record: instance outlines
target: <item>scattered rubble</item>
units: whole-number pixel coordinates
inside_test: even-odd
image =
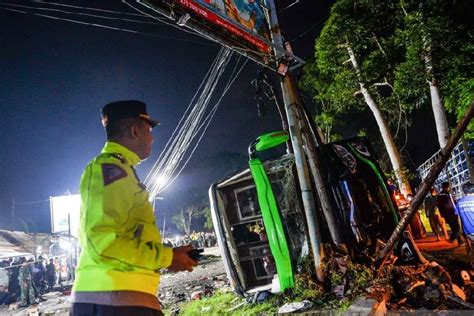
[[[167,306],[174,307],[176,304],[192,300],[198,300],[211,295],[217,290],[222,291],[231,291],[229,283],[227,279],[222,260],[219,256],[204,253],[199,265],[191,272],[165,273],[162,274],[159,292],[159,297],[160,301],[166,309]]]
[[[299,312],[304,311],[309,309],[312,308],[313,304],[308,300],[303,300],[305,301],[299,302],[287,303],[279,308],[278,310],[278,314],[281,314]]]
[[[313,303],[314,308],[325,310],[333,310],[337,309],[346,310],[348,314],[359,313],[378,315],[383,315],[388,310],[401,312],[419,310],[445,311],[474,309],[474,281],[474,271],[470,269],[469,263],[456,261],[454,265],[450,264],[449,258],[443,257],[445,267],[434,261],[412,265],[403,265],[397,261],[397,257],[392,255],[386,262],[383,268],[377,271],[374,265],[369,262],[358,263],[351,261],[347,255],[329,252],[324,262],[325,271],[327,276],[326,284],[312,284],[308,283],[311,273],[299,273],[296,282],[300,289],[296,288],[284,294],[282,299],[286,302],[293,300],[297,301],[307,298]],[[304,290],[305,284],[310,292]],[[436,259],[432,255],[429,259]]]

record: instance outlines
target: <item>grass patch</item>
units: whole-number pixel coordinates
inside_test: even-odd
[[[218,292],[211,296],[199,300],[188,302],[182,305],[181,306],[179,315],[191,316],[194,315],[226,315],[230,314],[235,315],[262,315],[269,314],[267,315],[275,314],[277,310],[273,299],[261,304],[245,304],[229,313],[230,309],[244,302],[244,299],[232,293],[222,293]],[[165,310],[165,315],[170,315],[170,311]]]
[[[282,306],[286,303],[297,302],[308,300],[313,303],[313,309],[331,311],[337,315],[341,314],[347,310],[356,298],[367,295],[367,288],[387,282],[381,276],[377,276],[369,266],[349,261],[347,261],[345,274],[341,272],[334,263],[327,262],[324,268],[327,278],[324,284],[316,282],[310,265],[295,276],[295,287],[285,290],[285,292],[273,295],[266,302],[259,304],[255,304],[247,303],[245,299],[231,292],[217,292],[211,296],[205,297],[199,300],[183,303],[180,307],[180,315],[273,315],[277,313],[278,308]],[[344,284],[344,297],[337,297],[333,291],[336,286]],[[165,315],[170,315],[170,311],[165,310]],[[238,308],[232,309],[240,304]]]

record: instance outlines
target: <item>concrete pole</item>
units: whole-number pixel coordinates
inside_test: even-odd
[[[314,258],[314,262],[316,274],[319,281],[324,281],[324,274],[322,270],[321,262],[323,255],[323,250],[321,242],[321,234],[319,224],[317,221],[317,215],[315,206],[314,195],[309,177],[308,168],[303,149],[303,142],[300,128],[298,120],[295,114],[296,110],[295,96],[292,92],[292,84],[289,76],[285,76],[281,83],[285,108],[287,115],[291,142],[293,147],[295,161],[299,183],[301,191],[304,210],[307,223],[311,246]]]
[[[321,234],[319,225],[317,222],[317,215],[315,205],[314,197],[309,176],[307,163],[304,154],[300,123],[296,115],[297,111],[298,99],[294,92],[293,85],[290,76],[286,74],[281,81],[281,86],[285,110],[288,122],[291,143],[293,148],[299,184],[301,191],[303,204],[308,227],[308,231],[313,255],[316,275],[319,281],[324,281],[324,275],[321,262],[323,255],[323,250],[321,242]],[[273,0],[267,0],[266,3],[269,10],[270,26],[273,45],[281,50],[284,50],[283,43],[278,23],[276,8]],[[283,57],[280,52],[279,57]]]

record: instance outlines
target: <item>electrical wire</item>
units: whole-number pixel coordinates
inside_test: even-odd
[[[240,53],[250,52],[256,55],[260,56],[264,58],[272,58],[271,54],[258,51],[254,49],[229,45],[226,44],[226,46]],[[208,36],[202,33],[194,31],[186,25],[188,29],[169,23],[172,26],[180,30],[196,35],[216,43],[220,45],[224,45],[215,39]],[[153,15],[147,13],[142,10],[137,8],[125,0],[122,0],[122,3],[126,4],[139,12],[148,16],[152,18],[158,18]],[[142,1],[138,0],[136,2],[149,9],[156,13],[161,15],[162,13],[152,7],[145,4]],[[204,25],[198,21],[194,20],[195,23],[200,25],[204,27]],[[164,21],[161,22],[165,23]]]
[[[46,199],[42,200],[32,201],[24,202],[20,202],[14,201],[13,203],[16,205],[28,205],[41,203],[48,202],[51,200],[49,199]]]
[[[222,100],[248,61],[245,57],[243,63],[241,61],[243,57],[239,55],[236,60],[233,68],[225,85],[216,102],[211,107],[210,104],[212,97],[216,92],[217,86],[233,56],[233,51],[227,48],[222,48],[217,55],[200,84],[198,89],[184,113],[170,138],[150,171],[146,177],[144,182],[150,193],[151,201],[156,195],[170,187],[186,167],[207,131],[215,115]]]
[[[314,29],[324,23],[326,19],[324,19],[319,22],[315,23],[309,27],[304,31],[302,32],[294,38],[288,41],[291,43],[293,43],[300,39],[304,37]]]
[[[15,4],[10,3],[0,2],[0,4],[5,5],[29,9],[44,11],[49,11],[62,13],[67,14],[83,16],[91,17],[100,18],[111,20],[117,20],[136,23],[146,24],[157,25],[161,25],[161,23],[145,21],[135,20],[131,19],[127,19],[115,17],[110,17],[102,15],[93,14],[76,12],[67,11],[58,9],[47,8],[43,7],[30,6]]]
[[[226,88],[219,99],[214,106],[203,125],[204,129],[189,155],[187,159],[171,181],[162,189],[164,190],[169,187],[180,174],[186,166],[200,143],[208,128],[219,106],[221,101],[236,79],[245,66],[249,59],[246,59],[235,76],[230,80],[230,84]]]
[[[300,0],[296,0],[290,4],[282,9],[278,11],[279,14],[294,6],[295,5],[300,3]]]
[[[186,30],[183,28],[178,26],[166,20],[171,18],[168,17],[165,19],[149,14],[126,1],[127,0],[121,0],[122,3],[128,6],[134,10],[141,13],[141,14],[153,19],[157,20],[163,23],[183,31],[188,33],[202,37],[208,39],[200,34],[193,31]],[[161,14],[160,12],[148,6],[139,0],[136,0],[136,2],[145,7],[157,13]]]
[[[43,0],[31,0],[31,2],[45,4],[56,6],[60,6],[64,7],[81,9],[108,13],[124,15],[142,17],[147,17],[140,14],[116,11],[103,9],[88,7],[84,7],[71,5],[60,3],[41,1]]]
[[[212,44],[190,39],[186,39],[173,37],[164,35],[160,35],[155,33],[151,33],[145,32],[129,29],[109,26],[96,23],[92,23],[86,22],[70,19],[64,18],[43,14],[31,12],[23,11],[22,10],[5,7],[0,7],[0,10],[2,10],[31,15],[57,20],[69,22],[84,25],[90,26],[112,30],[117,31],[121,31],[129,33],[144,35],[172,40],[187,42],[196,43],[206,45],[212,45]]]
[[[156,178],[165,176],[164,173],[167,173],[166,178],[170,174],[174,172],[173,168],[177,168],[177,165],[181,160],[185,150],[188,146],[193,137],[198,126],[199,121],[201,120],[213,90],[214,90],[218,80],[217,80],[222,74],[225,66],[228,62],[230,55],[230,51],[226,49],[221,49],[218,54],[207,76],[205,85],[201,85],[202,89],[198,98],[195,102],[194,106],[183,123],[180,129],[168,148],[165,148],[156,163],[155,171],[152,177]],[[159,181],[150,181],[153,183],[148,183],[149,178],[148,176],[144,183],[148,186]],[[163,167],[167,162],[171,162],[172,163],[167,165],[166,172],[163,171]]]

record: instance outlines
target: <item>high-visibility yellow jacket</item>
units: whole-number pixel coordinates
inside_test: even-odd
[[[136,291],[156,295],[158,288],[160,275],[158,269],[168,267],[172,260],[172,249],[162,245],[160,233],[156,226],[152,206],[148,199],[148,194],[136,175],[134,168],[141,160],[136,154],[120,144],[112,142],[107,142],[100,155],[93,159],[86,168],[82,176],[80,188],[81,198],[80,233],[81,253],[76,272],[76,278],[73,288],[73,292],[120,291]]]

